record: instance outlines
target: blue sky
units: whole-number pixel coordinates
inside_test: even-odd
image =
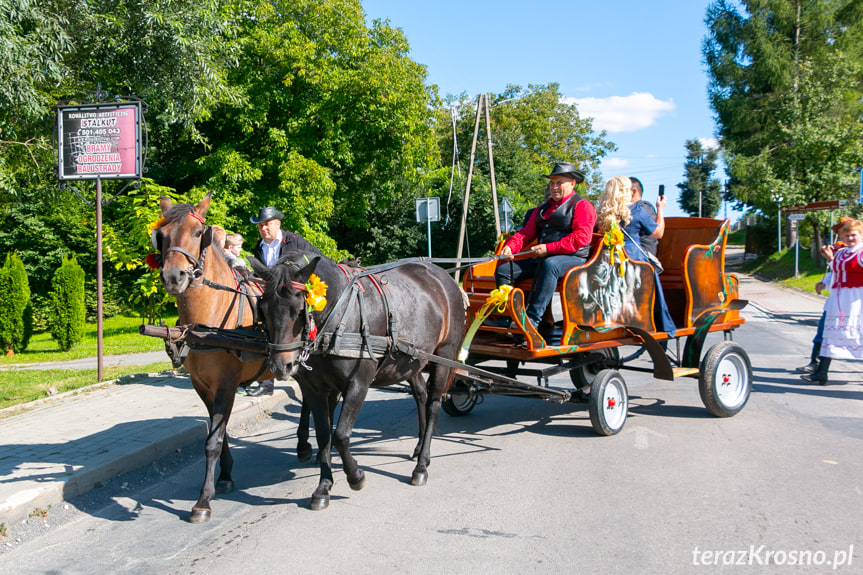
[[[594,118],[594,128],[604,128],[619,150],[604,160],[601,171],[606,179],[616,175],[637,175],[645,185],[645,199],[654,201],[659,184],[665,185],[668,202],[666,215],[683,215],[677,204],[677,184],[683,180],[684,142],[697,137],[706,142],[714,138],[715,127],[707,96],[707,77],[702,61],[701,48],[706,32],[704,19],[710,0],[612,0],[604,2],[569,0],[457,0],[361,0],[368,19],[389,19],[392,25],[403,30],[411,46],[411,59],[428,67],[428,82],[438,85],[441,95],[467,93],[473,97],[481,92],[500,93],[509,84],[520,85],[558,83],[563,95],[574,100],[580,113]],[[724,182],[722,167],[715,176]]]

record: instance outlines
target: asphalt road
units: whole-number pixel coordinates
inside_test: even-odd
[[[490,397],[465,418],[440,417],[428,486],[409,486],[416,423],[414,403],[408,396],[372,391],[353,435],[354,452],[367,475],[366,489],[353,493],[338,470],[330,508],[321,512],[308,511],[308,501],[317,481],[317,470],[294,457],[297,405],[233,439],[237,490],[213,500],[214,520],[202,526],[184,522],[200,487],[204,458],[196,451],[178,453],[143,470],[122,476],[52,516],[53,524],[0,557],[1,573],[257,573],[629,573],[859,573],[863,560],[863,458],[863,378],[854,362],[834,362],[833,379],[849,382],[825,387],[803,385],[788,369],[806,362],[813,328],[769,320],[754,310],[743,311],[749,322],[734,337],[751,354],[756,388],[745,410],[731,419],[714,418],[702,407],[695,380],[655,381],[645,374],[624,372],[631,396],[629,419],[619,436],[595,437],[585,408],[526,399]],[[566,387],[567,375],[552,381]]]

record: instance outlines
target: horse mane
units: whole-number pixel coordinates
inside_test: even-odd
[[[163,214],[163,221],[160,227],[164,225],[176,223],[188,216],[189,212],[194,211],[194,207],[188,203],[180,203],[174,204]]]
[[[269,276],[265,284],[264,293],[269,294],[276,290],[277,287],[289,283],[293,280],[293,276],[309,263],[309,259],[305,253],[306,252],[294,250],[287,253],[278,260],[269,270]],[[322,257],[318,265],[318,269],[328,258]]]

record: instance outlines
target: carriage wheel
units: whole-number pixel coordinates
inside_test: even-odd
[[[702,401],[710,413],[718,417],[730,417],[742,410],[749,398],[752,387],[752,368],[748,355],[739,345],[732,341],[724,341],[710,348],[701,363],[699,381],[699,390]]]
[[[619,360],[620,358],[618,347],[611,347],[598,350],[595,352],[589,352],[585,357],[591,353],[595,354],[599,354],[603,356],[602,360],[579,366],[569,371],[570,379],[576,389],[580,389],[590,387],[596,379],[597,374],[603,370],[608,368],[610,364]]]
[[[615,435],[622,429],[626,420],[628,407],[628,393],[624,379],[617,370],[607,369],[598,373],[592,386],[589,398],[589,413],[592,426],[597,434],[606,436]]]
[[[457,417],[469,414],[477,403],[477,397],[471,385],[463,380],[454,380],[452,385],[442,404],[444,411],[451,416]]]

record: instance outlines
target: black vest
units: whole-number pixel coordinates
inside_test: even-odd
[[[552,205],[547,201],[539,207],[536,222],[538,243],[544,244],[557,241],[572,233],[572,225],[574,209],[578,202],[585,199],[575,192],[547,217],[546,213]],[[571,255],[587,258],[589,255],[590,245],[584,245]]]

